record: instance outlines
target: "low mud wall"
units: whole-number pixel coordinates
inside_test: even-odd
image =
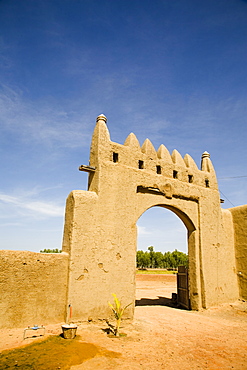
[[[239,283],[240,297],[247,300],[247,205],[242,205],[244,206],[240,206],[232,208],[230,210],[232,214],[234,228],[235,240],[235,249],[236,263],[238,279]]]
[[[68,266],[68,257],[67,253],[51,254],[47,254],[22,251],[18,251],[0,250],[0,313],[0,328],[23,327],[37,325],[46,325],[50,323],[57,323],[65,320]]]

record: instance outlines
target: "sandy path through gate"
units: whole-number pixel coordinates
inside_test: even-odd
[[[142,298],[156,299],[159,297],[165,297],[171,300],[172,296],[172,293],[176,293],[177,289],[177,279],[176,274],[136,274],[136,299],[139,300]]]
[[[122,354],[122,358],[116,359],[95,358],[73,369],[88,370],[100,369],[109,370],[114,369],[129,370],[148,369],[157,370],[163,369],[172,370],[178,368],[182,370],[205,369],[215,370],[220,369],[247,369],[247,303],[239,301],[231,305],[224,305],[218,308],[200,312],[188,311],[169,307],[171,295],[176,291],[176,275],[137,275],[137,283],[136,298],[139,305],[135,308],[135,321],[131,324],[123,323],[124,329],[128,336],[120,339],[109,339],[107,349],[118,351]],[[162,305],[162,297],[167,305]]]

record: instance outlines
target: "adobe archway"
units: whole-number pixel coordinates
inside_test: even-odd
[[[181,306],[187,309],[191,309],[190,300],[190,287],[191,285],[193,294],[191,294],[193,303],[193,308],[198,310],[198,301],[194,298],[199,295],[194,292],[198,290],[197,285],[198,282],[193,280],[196,276],[195,270],[196,266],[194,262],[195,256],[196,246],[194,242],[194,238],[191,237],[193,232],[195,231],[195,227],[190,219],[178,209],[157,204],[156,206],[150,208],[143,213],[137,221],[138,229],[138,247],[141,237],[145,242],[145,246],[150,245],[155,246],[159,246],[157,250],[160,251],[160,247],[169,241],[169,250],[174,250],[173,242],[180,246],[178,248],[180,251],[185,238],[186,240],[186,248],[188,255],[188,271],[184,266],[180,266],[177,277],[173,276],[176,280],[176,290],[173,288],[173,293],[177,291],[177,303]],[[136,305],[142,305],[142,301],[140,301],[141,296],[141,292],[138,288],[138,281],[143,279],[143,277],[136,275],[137,283],[137,297]],[[183,240],[181,246],[181,241],[178,235],[175,231],[176,225],[181,227],[182,222],[184,226],[183,231]],[[145,231],[150,234],[150,230],[152,231],[151,235],[143,235],[139,235],[140,232],[139,227],[142,222],[143,216],[145,221]],[[167,228],[166,223],[171,220],[173,220],[172,227]],[[158,233],[159,238],[153,234],[154,230]],[[161,237],[160,230],[165,231]],[[158,289],[155,289],[154,294],[156,295]],[[147,219],[146,217],[146,213],[150,213]],[[151,214],[148,210],[152,210]],[[161,291],[165,293],[162,288]]]
[[[208,153],[202,155],[201,170],[187,153],[184,158],[175,150],[170,154],[163,144],[157,152],[148,138],[141,147],[134,134],[130,134],[123,145],[112,142],[106,124],[106,117],[102,115],[98,117],[92,140],[89,166],[80,166],[81,170],[89,172],[88,191],[72,191],[67,200],[63,247],[63,251],[68,252],[70,257],[70,263],[68,275],[68,293],[67,306],[72,304],[75,320],[94,318],[106,318],[109,314],[108,302],[111,298],[111,293],[116,293],[123,304],[135,301],[136,223],[141,214],[151,207],[157,205],[171,209],[183,220],[189,232],[188,238],[190,261],[190,296],[192,309],[198,309],[236,300],[239,296],[237,278],[235,267],[234,234],[231,213],[220,208],[220,199],[215,172]],[[128,317],[133,317],[134,305],[132,305],[127,313]]]
[[[165,208],[171,211],[177,215],[179,219],[183,222],[187,230],[187,238],[189,261],[189,281],[190,291],[191,309],[197,310],[203,307],[204,298],[201,287],[200,272],[200,252],[199,243],[195,241],[197,241],[197,237],[196,228],[194,223],[192,219],[186,213],[176,206],[167,203],[164,198],[163,203],[156,203],[144,210],[139,216],[136,221],[136,223],[141,216],[149,209],[153,207],[160,207]]]

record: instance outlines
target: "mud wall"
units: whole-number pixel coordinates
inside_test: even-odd
[[[215,292],[215,298],[212,304],[217,306],[222,303],[228,303],[236,301],[239,297],[239,292],[238,281],[236,271],[236,264],[234,244],[234,230],[233,225],[232,216],[229,210],[225,209],[221,209],[221,214],[219,222],[219,229],[218,231],[219,235],[218,242],[214,242],[211,247],[212,252],[211,259],[211,266],[214,266],[214,270],[216,274],[215,279],[216,283],[214,288]],[[208,273],[212,272],[209,265]]]
[[[231,208],[230,211],[232,214],[234,228],[235,242],[235,247],[236,265],[239,284],[240,293],[240,297],[247,300],[247,205]]]
[[[0,273],[0,313],[0,328],[23,327],[37,325],[45,325],[64,321],[65,317],[65,306],[67,289],[68,257],[67,253],[55,254],[47,254],[22,251],[18,251],[0,250],[0,264],[1,268]]]

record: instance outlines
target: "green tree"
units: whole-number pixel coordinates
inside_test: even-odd
[[[136,260],[137,267],[142,268],[170,268],[174,269],[178,267],[180,265],[188,266],[188,255],[175,249],[176,250],[172,252],[168,251],[163,254],[161,253],[163,252],[155,252],[153,246],[149,246],[147,252],[139,251],[137,251]]]
[[[155,252],[154,257],[154,267],[157,268],[163,268],[164,266],[163,267],[164,263],[163,265],[164,260],[164,256],[163,256],[162,252]]]
[[[137,251],[136,256],[136,264],[138,268],[141,267],[142,263],[142,255],[145,253],[141,250],[139,251]]]
[[[165,252],[164,255],[163,261],[164,268],[170,268],[171,260],[170,262],[171,256],[171,252],[167,251],[169,252]]]
[[[61,250],[60,250],[56,248],[57,249],[48,249],[40,250],[40,253],[60,253],[63,251]]]
[[[183,265],[188,266],[188,255],[175,249],[176,250],[172,252],[168,252],[170,251],[164,253],[164,267],[167,268],[176,268],[180,265]]]
[[[148,268],[150,265],[150,257],[148,252],[138,251],[137,252],[137,267],[142,268]]]
[[[176,269],[179,265],[183,265],[188,266],[188,257],[185,253],[181,252],[176,249],[172,253],[175,263],[175,265]]]
[[[148,247],[150,259],[150,267],[153,268],[154,268],[155,262],[155,254],[154,247],[152,246],[150,246]]]

